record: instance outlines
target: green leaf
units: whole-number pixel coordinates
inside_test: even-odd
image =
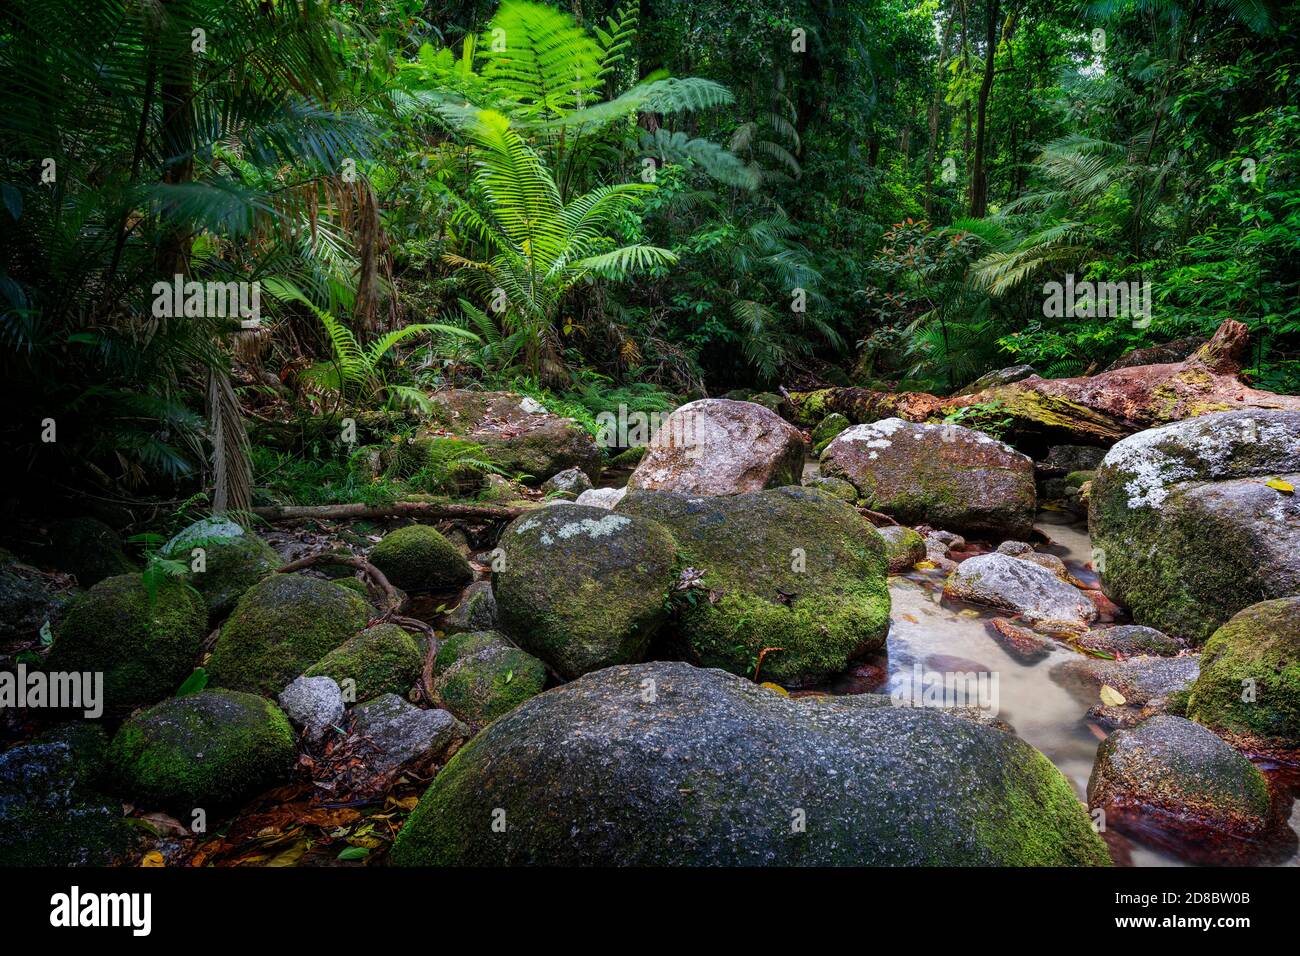
[[[178,698],[193,695],[205,689],[209,679],[205,668],[199,666],[186,679],[174,694]]]
[[[338,854],[337,859],[341,861],[350,861],[363,860],[369,857],[370,852],[370,848],[355,846],[348,846]]]

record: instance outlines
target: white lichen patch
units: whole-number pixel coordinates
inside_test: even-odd
[[[596,519],[586,518],[575,521],[569,522],[559,528],[556,534],[560,539],[565,540],[581,535],[595,539],[604,537],[614,534],[631,523],[631,519],[625,516],[612,514]]]

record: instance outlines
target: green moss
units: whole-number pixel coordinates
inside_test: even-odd
[[[1095,470],[1084,470],[1071,472],[1064,476],[1063,480],[1066,487],[1075,488],[1079,488],[1084,484],[1093,480],[1095,474]]]
[[[811,439],[814,455],[820,456],[828,444],[838,435],[849,427],[850,423],[847,417],[837,412],[833,412],[822,419],[811,432]]]
[[[295,759],[295,735],[284,713],[263,697],[231,691],[215,690],[166,701],[124,722],[109,747],[109,762],[115,786],[138,804],[163,807],[186,813],[194,808],[215,809],[228,808],[257,793],[287,781]]]
[[[450,588],[462,585],[472,579],[472,571],[467,561],[457,548],[433,527],[417,524],[398,529],[389,534],[372,550],[369,559],[389,580],[394,586],[406,591],[418,591]]]
[[[684,594],[675,625],[696,663],[750,676],[764,648],[773,648],[763,658],[761,677],[785,684],[806,683],[843,669],[849,660],[884,646],[890,608],[884,540],[847,503],[814,489],[788,487],[722,498],[692,499],[667,493],[637,492],[626,497],[616,510],[655,518],[667,526],[677,541],[686,565],[705,571],[697,587]]]
[[[1241,611],[1215,632],[1203,649],[1199,676],[1191,689],[1187,705],[1188,717],[1218,732],[1267,749],[1300,749],[1300,596],[1263,602]]]
[[[616,469],[623,469],[634,468],[644,456],[647,450],[648,445],[641,445],[627,448],[616,455],[610,460],[610,467]]]
[[[275,574],[264,579],[244,594],[222,629],[207,667],[211,686],[249,691],[273,697],[306,669],[364,627],[370,612],[364,600],[334,583],[296,574]]]
[[[194,668],[206,630],[207,610],[198,593],[172,577],[160,580],[152,597],[140,574],[126,574],[104,580],[79,597],[72,604],[57,628],[54,644],[46,660],[46,670],[104,672],[104,695],[109,708],[151,703],[173,692]]]
[[[205,519],[190,526],[168,542],[162,551],[163,556],[184,562],[191,570],[185,578],[204,598],[212,619],[219,619],[230,612],[242,593],[281,564],[278,555],[265,541],[233,522],[217,519]],[[203,548],[203,571],[194,572],[193,548]]]
[[[355,684],[355,702],[364,702],[387,692],[404,697],[419,678],[423,662],[423,657],[413,637],[395,624],[385,623],[364,629],[306,670],[305,677],[328,676],[341,685],[350,678]]]
[[[513,646],[500,635],[491,631],[460,634],[447,639],[440,648],[435,663],[435,688],[442,703],[458,717],[472,724],[487,723],[506,713],[544,689],[547,677],[545,666],[540,660]]]

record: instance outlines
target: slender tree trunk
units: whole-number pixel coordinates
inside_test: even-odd
[[[986,159],[988,132],[987,112],[994,77],[998,32],[999,0],[987,0],[985,64],[977,104],[975,151],[972,167],[970,213],[972,217],[981,218],[987,213],[987,180]]]
[[[943,34],[940,43],[934,78],[934,92],[931,100],[928,118],[929,137],[925,169],[924,194],[924,209],[927,220],[933,220],[934,166],[937,159],[939,132],[942,109],[944,84],[943,80],[949,42],[951,37],[953,21],[950,17],[945,22]]]

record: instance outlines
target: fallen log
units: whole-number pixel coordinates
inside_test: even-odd
[[[415,501],[401,501],[385,505],[371,505],[356,503],[310,506],[289,505],[256,507],[251,510],[254,515],[269,522],[302,519],[343,520],[401,517],[417,518],[429,520],[464,519],[512,520],[527,512],[531,508],[484,505],[452,504]]]
[[[888,393],[853,387],[836,387],[808,392],[787,393],[799,422],[812,425],[830,412],[839,412],[856,424],[894,417],[914,422],[937,421],[972,406],[990,406],[995,417],[1010,419],[1011,439],[1033,442],[1106,446],[1139,431],[1209,412],[1256,408],[1300,411],[1300,396],[1287,396],[1251,388],[1239,378],[1250,345],[1245,324],[1229,319],[1195,352],[1182,362],[1125,367],[1078,378],[1046,379],[1035,376],[968,394],[943,397],[919,392]]]

